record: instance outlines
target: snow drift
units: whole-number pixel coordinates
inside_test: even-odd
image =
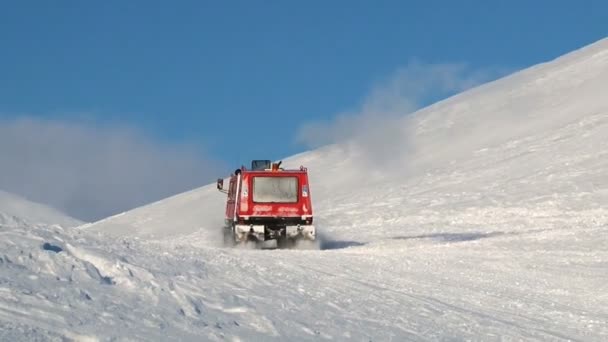
[[[44,224],[49,225],[56,224],[68,227],[80,225],[82,222],[48,206],[30,201],[16,195],[0,190],[0,224],[8,225],[9,224],[15,225],[22,224]]]

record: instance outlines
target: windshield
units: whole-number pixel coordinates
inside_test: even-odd
[[[298,199],[298,181],[297,177],[266,177],[258,176],[253,178],[253,201],[257,203],[296,203]]]

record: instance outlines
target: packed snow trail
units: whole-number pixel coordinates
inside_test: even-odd
[[[221,248],[224,197],[211,184],[77,229],[31,224],[17,220],[0,226],[0,340],[72,339],[191,340],[356,340],[360,341],[445,340],[536,340],[604,341],[608,339],[608,240],[604,237],[608,222],[608,99],[604,93],[608,78],[608,39],[573,53],[443,101],[403,119],[403,156],[395,156],[389,167],[372,169],[357,141],[329,146],[284,160],[285,166],[309,166],[317,226],[323,237],[320,250],[257,250]]]

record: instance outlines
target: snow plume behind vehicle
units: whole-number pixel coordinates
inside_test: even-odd
[[[402,167],[410,153],[409,134],[406,124],[406,116],[432,102],[469,89],[500,77],[512,71],[508,68],[490,67],[475,70],[463,63],[433,64],[412,61],[404,67],[397,69],[391,77],[376,84],[357,110],[337,114],[332,120],[311,122],[301,125],[295,141],[311,148],[315,148],[336,143],[349,150],[349,154],[358,156],[360,162],[365,162],[368,167],[381,167],[385,170]]]

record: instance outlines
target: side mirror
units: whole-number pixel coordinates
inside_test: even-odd
[[[222,178],[218,178],[217,183],[217,189],[219,190],[223,190],[223,180]]]

